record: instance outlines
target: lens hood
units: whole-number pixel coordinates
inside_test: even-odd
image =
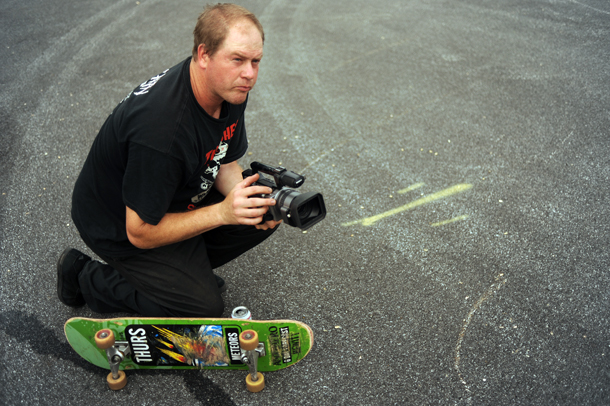
[[[326,214],[326,210],[323,198],[320,193],[312,192],[306,192],[293,197],[289,204],[289,221],[290,225],[304,230],[308,229],[325,218]]]

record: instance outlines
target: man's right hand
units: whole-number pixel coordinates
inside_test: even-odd
[[[258,185],[252,186],[253,183],[259,179],[259,173],[244,179],[233,188],[220,205],[221,216],[226,224],[234,224],[258,226],[262,222],[264,214],[268,211],[269,206],[274,206],[276,203],[275,199],[256,197],[251,196],[272,193],[272,189],[268,187]],[[265,222],[266,228],[272,228],[280,222]]]

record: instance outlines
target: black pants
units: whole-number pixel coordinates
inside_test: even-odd
[[[86,302],[93,311],[101,313],[132,312],[151,317],[220,317],[224,310],[224,304],[213,273],[214,269],[232,260],[260,243],[273,233],[277,228],[269,230],[259,230],[251,226],[223,226],[186,241],[146,251],[138,255],[125,258],[113,258],[97,253],[95,247],[89,247],[109,265],[93,260],[88,262],[79,276],[79,283]]]

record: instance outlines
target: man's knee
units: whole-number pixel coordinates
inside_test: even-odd
[[[176,317],[213,318],[218,318],[222,317],[224,310],[224,302],[219,293],[218,296],[214,298],[210,298],[208,297],[202,300],[197,303],[193,303],[192,306],[179,310],[174,311],[172,316]]]
[[[223,315],[224,309],[224,303],[223,298],[219,296],[215,301],[209,303],[209,315],[206,317],[220,317]]]

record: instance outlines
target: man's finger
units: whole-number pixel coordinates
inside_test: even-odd
[[[251,196],[255,195],[266,194],[266,195],[271,194],[272,190],[271,188],[264,186],[249,186],[251,187],[244,188],[242,194],[244,196]]]
[[[247,187],[251,186],[254,182],[258,180],[260,176],[257,172],[256,174],[253,175],[248,177],[243,180],[242,185],[244,188]]]
[[[273,199],[256,197],[252,197],[247,200],[247,204],[244,205],[244,207],[253,208],[261,207],[262,206],[266,207],[267,206],[274,206],[277,202]]]

